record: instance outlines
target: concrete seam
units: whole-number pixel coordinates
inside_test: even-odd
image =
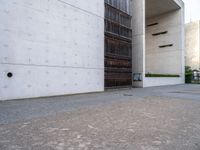
[[[84,69],[99,70],[104,70],[104,68],[92,68],[80,67],[66,66],[58,66],[54,65],[50,66],[48,65],[44,65],[30,64],[21,64],[7,63],[0,63],[0,64],[7,65],[23,66],[27,66],[31,67],[29,66],[37,67],[41,67],[56,68],[73,68]]]
[[[66,2],[61,0],[57,0],[58,2],[63,3],[70,6],[80,10],[87,13],[98,17],[104,19],[104,17],[98,15],[89,11],[83,9],[75,6]]]

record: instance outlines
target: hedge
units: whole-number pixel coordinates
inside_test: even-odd
[[[147,74],[144,76],[149,77],[180,77],[180,75],[170,74]]]

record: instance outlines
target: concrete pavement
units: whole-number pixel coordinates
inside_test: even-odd
[[[0,102],[0,150],[7,150],[44,150],[74,150],[105,150],[166,150],[200,150],[200,85],[177,85],[175,86],[168,86],[138,89],[111,90],[104,93],[98,93],[81,95],[46,98],[24,100],[8,101]]]

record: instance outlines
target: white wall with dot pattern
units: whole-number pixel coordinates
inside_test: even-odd
[[[25,98],[40,97],[91,92],[104,91],[104,0],[8,0],[1,0],[0,5],[0,52],[0,100],[18,99]]]

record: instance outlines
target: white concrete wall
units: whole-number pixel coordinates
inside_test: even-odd
[[[146,21],[146,24],[157,22],[159,23],[158,25],[150,27],[146,29],[146,43],[146,73],[165,74],[176,74],[181,76],[178,78],[150,78],[148,77],[144,79],[144,87],[155,86],[169,85],[182,84],[185,82],[185,64],[184,60],[185,52],[184,27],[184,3],[180,0],[175,0],[176,4],[181,8],[177,10],[169,12],[169,13],[159,15],[152,18],[148,18]],[[157,36],[152,36],[153,33],[163,32],[164,31],[168,31],[168,33],[166,34],[161,35]],[[159,48],[160,45],[166,45],[168,44],[173,44],[173,47]]]
[[[182,11],[178,10],[169,13],[154,17],[146,20],[146,24],[150,24],[156,22],[159,24],[154,26],[148,27],[146,29],[146,73],[163,74],[173,74],[182,75],[182,50],[183,52],[182,45],[183,41],[182,40],[182,25],[181,12]],[[166,31],[169,33],[160,35],[154,36],[151,34],[162,32],[163,32]],[[167,45],[169,44],[173,44],[173,47],[159,48],[159,46],[163,45]]]
[[[200,67],[200,21],[194,21],[196,22],[192,22],[185,25],[185,42],[186,54],[185,52],[186,60],[186,66],[190,66],[193,69],[199,69]]]
[[[147,77],[145,78],[144,87],[160,86],[169,85],[183,84],[182,78],[178,77],[170,77],[172,78],[163,77],[157,78],[151,77],[149,78]]]
[[[0,100],[16,99],[23,98],[38,97],[80,93],[88,92],[103,91],[104,89],[104,0],[1,0],[0,5],[0,48],[1,52],[0,59]],[[14,77],[10,78],[7,77],[7,72],[12,72]]]

